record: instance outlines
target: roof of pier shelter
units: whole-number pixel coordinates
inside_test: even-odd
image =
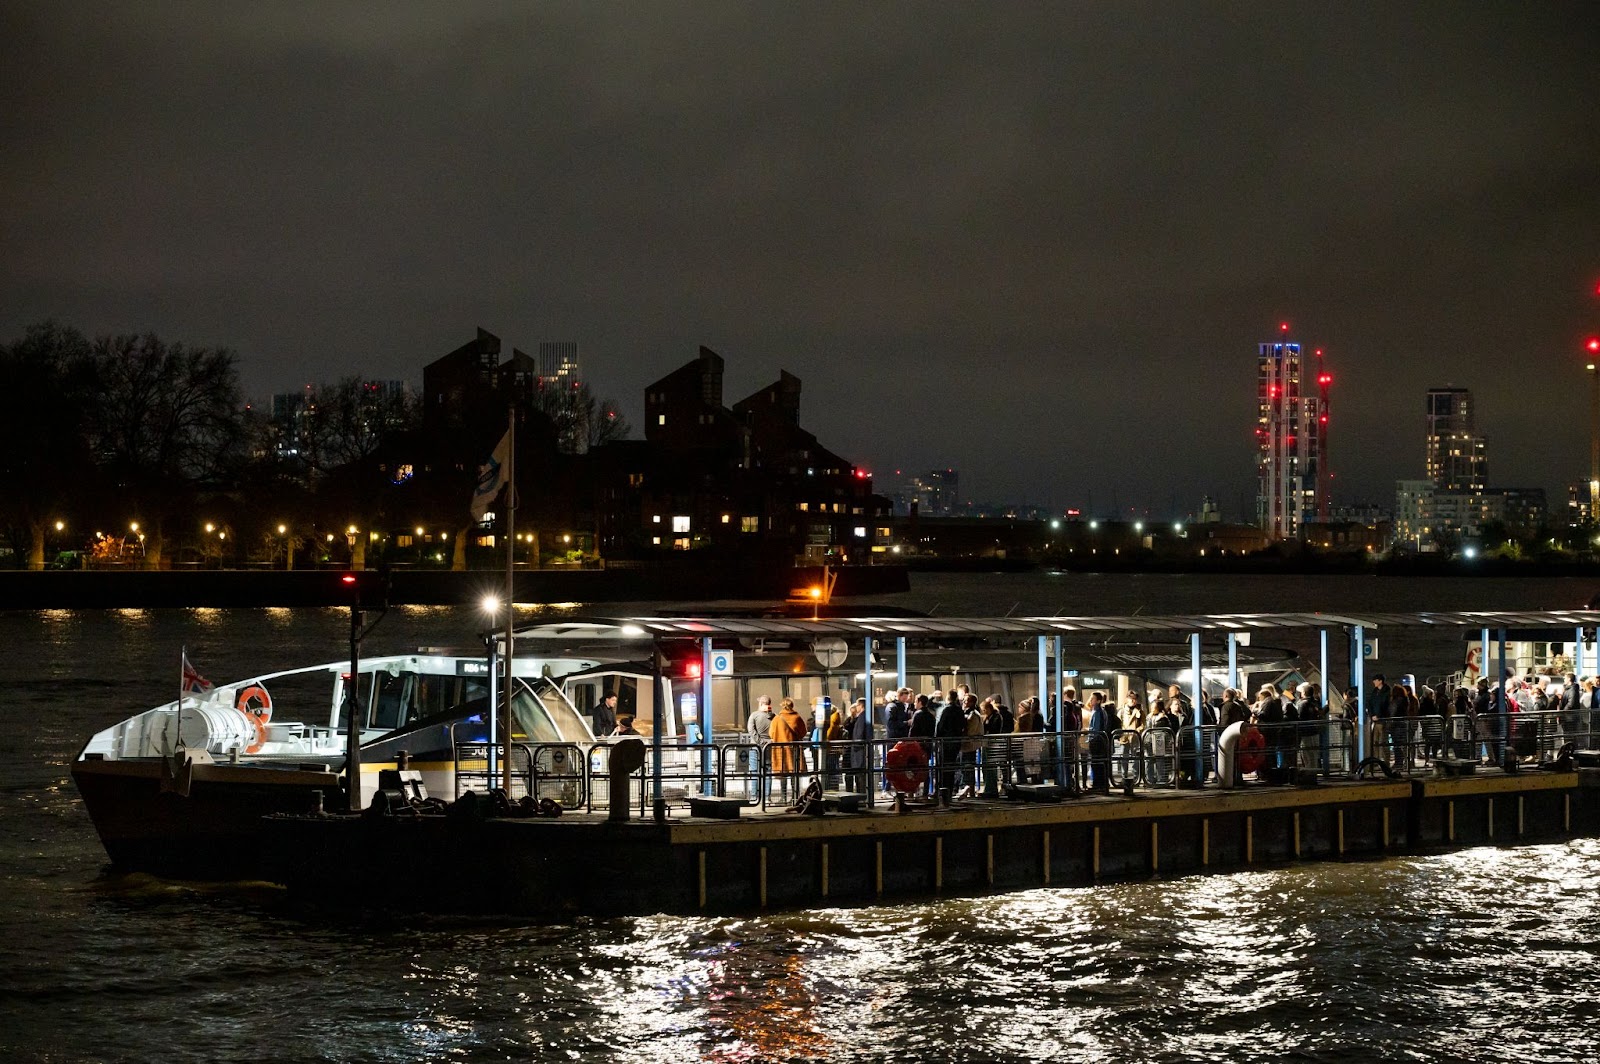
[[[1348,614],[1320,613],[1251,613],[1247,614],[1008,617],[863,616],[823,618],[707,616],[576,617],[532,626],[519,632],[519,636],[545,638],[699,639],[710,638],[890,638],[1090,636],[1124,633],[1230,634],[1292,629],[1380,628],[1521,629],[1567,629],[1592,626],[1600,619],[1600,613],[1586,610],[1490,612],[1486,611]]]

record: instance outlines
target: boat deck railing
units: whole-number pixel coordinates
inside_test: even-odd
[[[915,798],[999,797],[1022,787],[1053,784],[1065,793],[1126,792],[1219,787],[1219,727],[1208,725],[1196,728],[998,734],[843,742],[760,743],[745,735],[701,743],[663,743],[659,779],[661,796],[669,809],[701,796],[738,799],[761,812],[788,809],[814,780],[826,791],[859,794],[866,805],[889,804],[897,792]],[[1590,721],[1560,711],[1410,716],[1371,720],[1364,744],[1357,746],[1354,721],[1340,717],[1254,726],[1261,738],[1238,742],[1233,751],[1234,785],[1292,782],[1299,779],[1414,778],[1433,774],[1440,762],[1514,768],[1553,760],[1564,746],[1592,750],[1600,739]],[[594,743],[514,743],[508,778],[510,798],[549,799],[569,811],[592,812],[608,808],[614,740]],[[458,794],[485,781],[486,743],[458,746]],[[629,812],[650,813],[658,779],[647,756],[644,767],[630,774]],[[1357,758],[1363,745],[1371,756]]]

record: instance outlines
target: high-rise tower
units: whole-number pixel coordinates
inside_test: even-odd
[[[1486,485],[1486,442],[1475,430],[1475,411],[1470,392],[1467,388],[1443,387],[1428,389],[1427,397],[1426,473],[1437,491],[1483,493]]]
[[[1296,538],[1306,522],[1327,520],[1330,474],[1327,461],[1329,390],[1332,377],[1324,370],[1321,348],[1307,358],[1299,343],[1288,340],[1288,324],[1282,324],[1278,341],[1258,345],[1258,421],[1256,432],[1258,455],[1258,524],[1274,539]]]

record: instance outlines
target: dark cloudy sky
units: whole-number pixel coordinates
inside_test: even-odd
[[[1233,513],[1252,490],[1254,347],[1286,319],[1302,342],[1325,347],[1334,377],[1335,500],[1391,499],[1393,479],[1421,475],[1423,389],[1449,382],[1477,391],[1494,483],[1558,489],[1588,473],[1588,404],[1578,345],[1600,317],[1600,5],[1592,2],[1002,3],[188,3],[83,4],[53,0],[0,5],[0,337],[53,315],[92,333],[135,330],[238,350],[245,387],[254,397],[348,374],[408,379],[482,325],[525,350],[548,338],[580,342],[588,377],[639,421],[644,386],[710,345],[727,358],[729,404],[790,370],[804,380],[802,419],[828,445],[872,469],[957,467],[969,497],[1188,511],[1208,492]]]

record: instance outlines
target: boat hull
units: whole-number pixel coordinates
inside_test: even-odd
[[[191,764],[180,780],[171,763],[160,759],[92,760],[77,761],[71,774],[115,870],[145,872],[177,878],[222,879],[258,879],[266,874],[261,845],[263,818],[271,813],[302,813],[314,809],[319,798],[326,808],[342,808],[344,799],[339,776],[330,770],[315,771],[305,767],[264,767],[258,764]]]

